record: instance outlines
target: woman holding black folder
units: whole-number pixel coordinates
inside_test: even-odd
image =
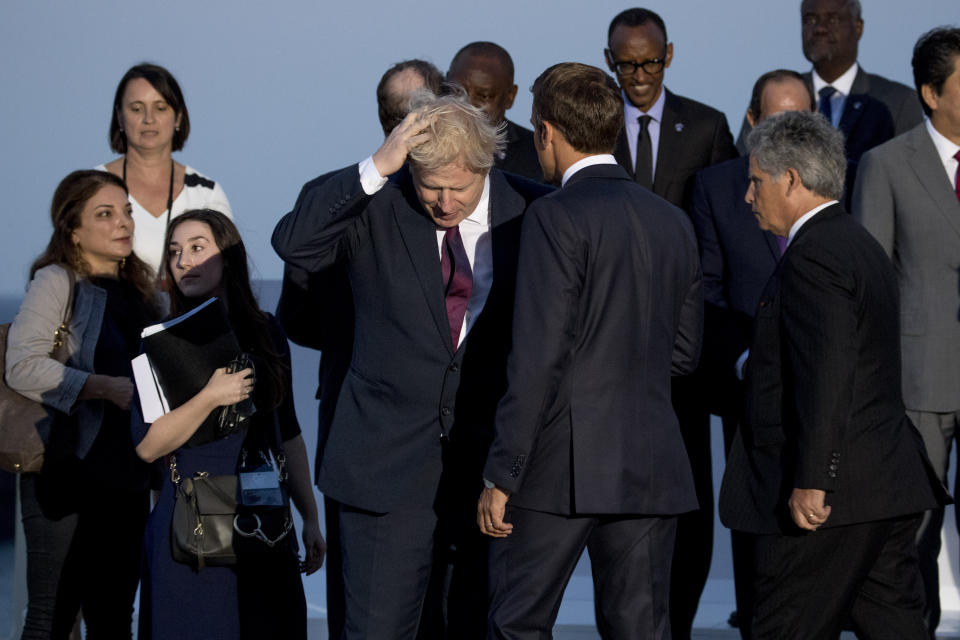
[[[295,552],[267,555],[268,562],[246,561],[238,551],[236,567],[207,566],[199,570],[173,559],[170,537],[176,487],[168,477],[149,521],[145,543],[145,573],[141,587],[139,638],[306,638],[306,608],[299,572],[312,573],[321,567],[325,546],[320,530],[305,447],[294,410],[291,385],[289,347],[277,320],[259,309],[249,283],[246,252],[236,227],[225,215],[209,210],[188,211],[172,220],[167,235],[168,253],[164,265],[171,287],[171,314],[178,317],[215,295],[225,303],[229,321],[242,350],[251,356],[256,374],[249,368],[229,374],[226,368],[216,370],[199,393],[150,424],[135,430],[136,452],[148,462],[173,453],[181,478],[205,471],[211,476],[237,473],[241,454],[270,438],[278,422],[289,478],[286,486],[304,522],[305,561],[300,566]],[[220,407],[237,404],[252,398],[256,410],[239,432],[219,438],[207,417]]]
[[[129,430],[132,387],[130,358],[138,353],[140,329],[157,320],[152,270],[132,252],[134,225],[124,183],[114,175],[92,169],[72,172],[57,186],[51,208],[53,233],[45,252],[31,265],[29,290],[8,333],[5,374],[8,387],[55,410],[54,421],[41,429],[45,446],[43,470],[20,475],[20,493],[27,554],[28,607],[22,638],[67,638],[81,608],[90,637],[130,638],[132,610],[139,577],[142,540],[149,509],[149,468],[135,453]]]

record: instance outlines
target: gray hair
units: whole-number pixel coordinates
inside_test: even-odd
[[[773,177],[775,182],[789,167],[796,170],[805,188],[819,196],[838,200],[842,197],[847,166],[843,134],[835,128],[819,113],[798,111],[778,114],[764,120],[753,129],[747,140],[750,155],[759,169]]]

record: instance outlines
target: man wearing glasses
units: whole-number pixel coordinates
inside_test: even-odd
[[[617,142],[615,157],[635,181],[677,206],[689,212],[695,174],[701,169],[734,158],[737,154],[725,116],[709,106],[674,94],[663,87],[664,70],[671,65],[673,50],[662,18],[651,10],[632,7],[618,14],[610,24],[605,55],[608,67],[616,76],[624,101],[625,128]],[[693,472],[700,509],[679,517],[671,581],[671,624],[675,638],[688,638],[700,596],[708,575],[712,552],[713,500],[708,406],[703,384],[696,375],[673,378],[673,402]]]

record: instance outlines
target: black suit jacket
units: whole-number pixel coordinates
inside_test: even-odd
[[[429,508],[437,495],[442,467],[441,436],[448,436],[454,446],[473,452],[493,430],[489,418],[505,386],[505,360],[508,349],[521,215],[529,203],[549,188],[494,170],[490,174],[491,239],[493,256],[493,282],[486,304],[467,338],[455,352],[450,342],[441,278],[435,225],[418,203],[409,173],[403,169],[372,197],[363,193],[356,164],[336,173],[304,194],[295,208],[279,222],[272,238],[274,249],[286,262],[314,273],[341,263],[346,265],[354,300],[354,347],[320,466],[318,486],[324,493],[345,504],[381,513],[408,506]],[[479,486],[480,466],[473,472]]]
[[[794,488],[825,490],[832,511],[825,528],[914,514],[939,505],[945,494],[930,470],[921,438],[905,414],[900,388],[899,315],[897,282],[892,266],[879,244],[837,204],[818,213],[799,230],[762,295],[746,375],[746,413],[729,455],[720,498],[720,520],[732,529],[755,533],[790,533],[798,531],[790,517],[787,501]]]
[[[658,147],[653,192],[677,206],[689,211],[695,173],[704,168],[737,157],[731,134],[725,116],[715,109],[690,99],[676,95],[665,89],[665,100]],[[614,156],[630,176],[634,177],[635,168],[632,162],[624,130],[618,138]]]
[[[670,399],[670,374],[690,373],[697,363],[702,325],[702,302],[695,236],[686,214],[634,183],[618,165],[597,165],[577,171],[563,189],[535,202],[525,215],[513,326],[513,346],[508,365],[509,389],[496,410],[496,436],[488,455],[483,476],[511,492],[511,505],[560,514],[673,514],[693,510],[697,505],[689,463]]]
[[[508,120],[504,120],[506,135],[506,145],[505,150],[495,157],[495,166],[501,170],[513,173],[536,181],[543,182],[543,175],[534,143],[533,132]]]
[[[701,367],[711,382],[703,387],[709,397],[711,412],[723,415],[734,415],[740,412],[741,385],[735,376],[735,362],[742,352],[750,346],[753,319],[762,291],[780,259],[780,249],[773,234],[760,228],[750,206],[743,200],[749,184],[749,156],[744,156],[705,169],[696,175],[690,214],[697,235],[702,269],[705,306],[705,331]]]

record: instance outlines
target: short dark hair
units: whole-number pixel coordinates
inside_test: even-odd
[[[862,20],[862,9],[860,0],[846,0],[845,7],[849,12],[851,19],[855,22]],[[802,0],[800,9],[803,15],[804,7],[809,0]]]
[[[121,79],[117,87],[113,104],[109,134],[110,148],[117,153],[127,153],[127,140],[119,119],[124,91],[128,83],[135,78],[142,78],[148,81],[170,106],[179,118],[179,126],[174,132],[172,143],[172,151],[178,151],[182,149],[189,135],[190,125],[188,111],[179,85],[173,75],[163,67],[152,63],[141,63],[130,68]]]
[[[441,73],[432,63],[419,59],[410,59],[395,64],[384,73],[377,86],[376,92],[378,107],[378,116],[385,135],[389,134],[403,119],[407,114],[407,101],[397,101],[387,90],[390,80],[398,74],[409,69],[415,71],[424,79],[425,85],[432,93],[439,94],[444,79]]]
[[[750,103],[748,109],[755,120],[759,120],[761,109],[761,104],[763,92],[767,85],[772,82],[781,82],[785,80],[792,79],[800,81],[806,89],[810,99],[810,109],[815,105],[815,98],[811,87],[801,74],[795,71],[786,69],[778,69],[764,73],[758,78],[753,87]]]
[[[932,110],[926,103],[922,95],[922,87],[929,84],[937,95],[941,94],[946,80],[955,71],[955,58],[960,55],[960,28],[942,26],[933,29],[923,34],[915,45],[912,58],[912,64],[915,86],[923,111],[928,117],[932,114]]]
[[[667,32],[664,21],[658,14],[648,9],[642,8],[631,8],[621,12],[614,17],[610,24],[608,31],[608,45],[616,27],[621,25],[629,27],[633,27],[640,26],[651,21],[660,29],[663,35],[665,43],[668,42]]]
[[[614,79],[599,68],[579,63],[560,63],[550,67],[536,79],[531,89],[533,96],[533,121],[539,135],[544,122],[550,122],[576,151],[583,153],[612,153],[624,122],[622,97],[618,86]]]
[[[474,56],[496,58],[503,66],[507,71],[512,83],[514,75],[514,65],[511,57],[505,49],[495,43],[487,41],[477,41],[466,45],[457,52],[451,62],[447,74],[449,79],[450,71],[464,58]]]

